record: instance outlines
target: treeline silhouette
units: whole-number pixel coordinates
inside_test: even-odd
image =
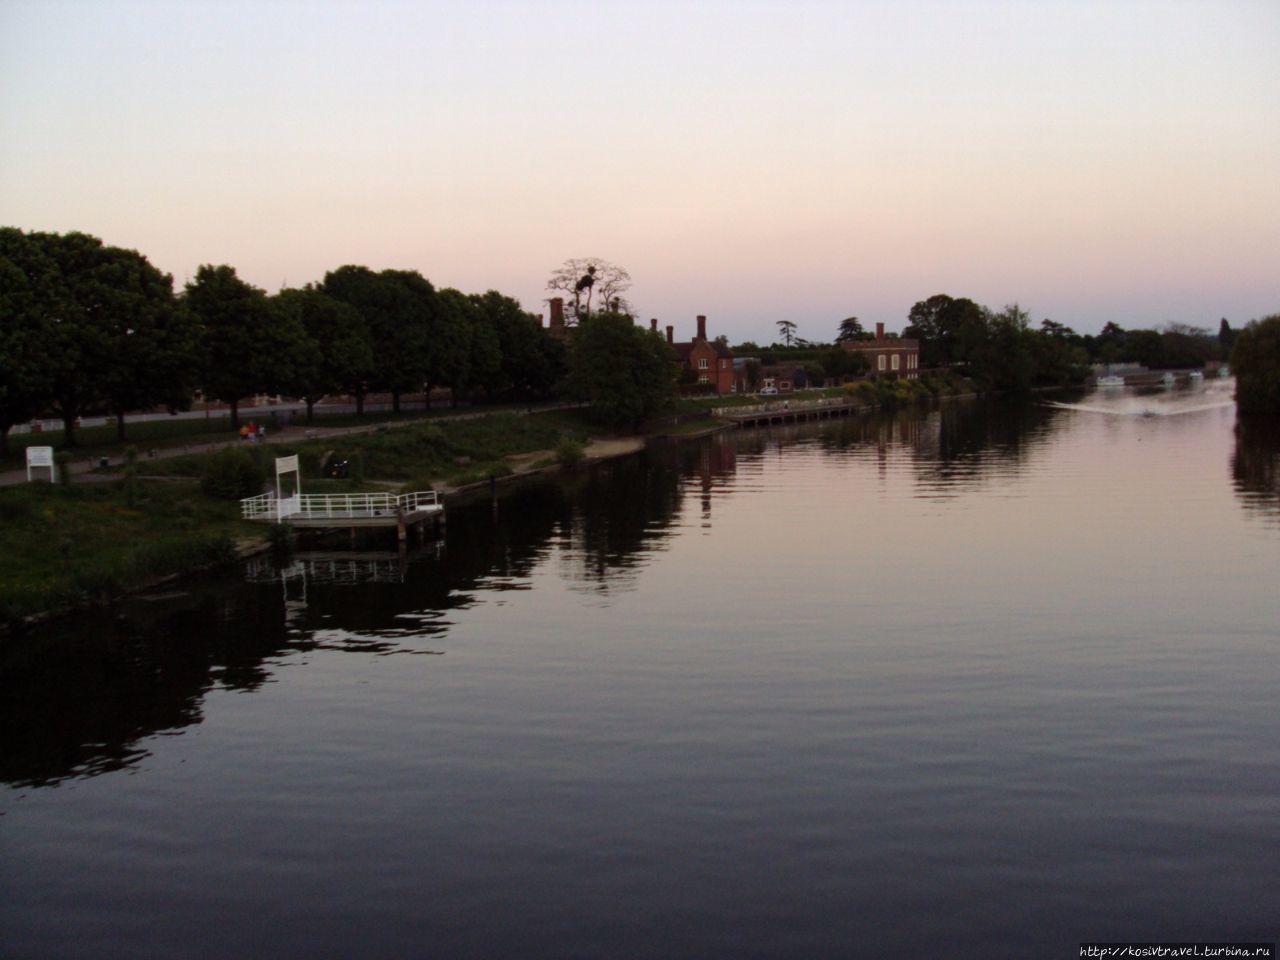
[[[256,394],[283,394],[305,400],[310,418],[315,403],[324,396],[350,395],[360,415],[369,392],[389,393],[396,413],[403,395],[447,386],[455,399],[519,400],[548,397],[564,376],[564,349],[518,301],[493,290],[478,295],[435,286],[418,272],[345,265],[327,273],[322,281],[271,295],[239,278],[231,265],[204,265],[181,291],[139,252],[115,247],[84,233],[27,232],[0,227],[0,452],[12,426],[51,412],[64,422],[66,445],[74,446],[76,419],[92,414],[114,414],[123,440],[125,412],[156,408],[186,409],[197,394],[229,405],[233,427],[239,427],[238,403]]]

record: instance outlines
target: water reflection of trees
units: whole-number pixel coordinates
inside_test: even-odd
[[[778,443],[800,442],[806,437],[834,454],[843,455],[853,448],[871,448],[884,464],[892,453],[905,453],[909,458],[921,496],[953,496],[964,489],[974,489],[994,479],[1007,479],[1023,467],[1034,450],[1045,442],[1060,411],[1031,399],[990,398],[946,403],[931,410],[908,409],[890,412],[870,412],[820,425],[793,428],[790,436],[780,436]]]
[[[253,691],[269,680],[281,656],[317,650],[393,655],[439,654],[453,614],[475,603],[480,593],[527,590],[534,570],[549,560],[574,588],[601,594],[634,587],[638,570],[670,539],[687,495],[697,498],[696,522],[710,527],[717,489],[742,468],[795,444],[820,444],[832,450],[869,445],[882,457],[899,450],[911,461],[922,490],[950,492],[1021,464],[1045,435],[1055,412],[1035,404],[952,403],[936,411],[869,415],[779,431],[746,431],[652,449],[646,455],[609,461],[554,482],[529,483],[505,494],[495,507],[487,498],[450,508],[443,551],[431,551],[405,565],[403,579],[346,586],[311,584],[300,603],[283,582],[202,584],[170,603],[140,600],[110,614],[79,618],[7,646],[0,676],[0,782],[34,786],[134,766],[146,753],[146,738],[200,723],[203,697],[214,689]],[[1274,432],[1242,432],[1234,464],[1240,489],[1251,496],[1265,494],[1269,510],[1276,506],[1277,445]]]
[[[563,549],[559,558],[559,571],[569,582],[601,594],[633,587],[637,569],[647,561],[648,554],[661,549],[680,510],[680,486],[681,460],[678,449],[655,449],[647,456],[628,457],[605,462],[577,479],[571,509],[561,523]]]
[[[1235,435],[1235,446],[1232,458],[1232,470],[1236,492],[1246,510],[1280,517],[1280,423],[1273,418],[1240,416],[1237,421]]]
[[[567,579],[597,589],[626,585],[643,552],[657,548],[680,505],[680,457],[622,459],[579,472],[566,483],[530,483],[509,492],[495,505],[486,499],[450,507],[443,551],[430,551],[405,565],[403,579],[340,586],[282,581],[190,584],[166,599],[136,600],[113,611],[84,615],[7,644],[0,662],[0,781],[19,786],[41,786],[133,767],[148,755],[146,739],[201,723],[204,695],[217,689],[251,691],[269,681],[280,657],[317,650],[386,655],[437,653],[453,612],[474,604],[478,592],[525,590],[535,568],[557,550]]]
[[[164,600],[136,601],[120,611],[96,613],[57,625],[38,635],[9,642],[0,665],[0,781],[16,785],[48,785],[76,776],[90,776],[132,766],[147,755],[142,739],[159,733],[176,732],[201,721],[201,701],[212,688],[254,690],[269,678],[265,662],[287,648],[282,617],[265,606],[241,603],[237,597],[206,591],[196,596],[186,596],[177,607]]]
[[[1043,445],[1050,434],[1050,426],[1063,412],[1030,399],[981,400],[944,405],[929,418],[931,429],[922,431],[915,444],[914,465],[917,485],[922,495],[952,495],[960,489],[970,489],[996,477],[1006,479],[1020,471],[1037,448]]]

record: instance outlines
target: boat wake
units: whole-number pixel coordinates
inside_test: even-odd
[[[1234,406],[1233,390],[1234,384],[1229,382],[1220,382],[1189,393],[1158,393],[1118,395],[1112,391],[1100,392],[1093,395],[1090,403],[1067,403],[1055,401],[1045,401],[1046,406],[1121,417],[1161,417],[1194,413]]]
[[[1161,417],[1187,414],[1225,408],[1234,405],[1234,399],[1226,398],[1210,402],[1191,404],[1172,402],[1163,402],[1153,399],[1134,397],[1109,405],[1069,403],[1046,401],[1046,405],[1052,407],[1113,416],[1142,417]]]

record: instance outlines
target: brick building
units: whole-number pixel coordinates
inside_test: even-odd
[[[900,338],[895,335],[885,336],[884,323],[878,322],[874,340],[843,341],[843,349],[860,353],[868,360],[868,373],[871,377],[892,373],[906,379],[917,379],[919,366],[919,340]]]
[[[698,384],[712,389],[716,394],[723,395],[734,391],[733,355],[730,349],[721,343],[708,340],[706,332],[706,316],[698,315],[697,320],[697,332],[695,337],[687,342],[674,342],[674,327],[666,326],[667,343],[676,351],[681,367],[692,370]],[[658,320],[651,319],[651,329],[657,330]]]

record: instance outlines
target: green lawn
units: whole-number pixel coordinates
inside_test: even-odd
[[[366,433],[320,438],[295,444],[279,444],[250,448],[250,455],[259,458],[265,473],[274,457],[298,454],[303,467],[305,491],[320,474],[322,458],[331,451],[334,459],[347,460],[352,478],[415,483],[424,488],[439,483],[455,486],[504,472],[506,457],[555,448],[564,435],[582,441],[591,429],[579,411],[562,411],[529,417],[504,412],[468,419],[417,423]],[[196,454],[172,459],[140,462],[139,469],[147,475],[199,477],[209,455]]]
[[[136,481],[132,499],[123,481],[65,487],[37,484],[0,488],[0,620],[9,620],[88,599],[115,595],[158,574],[174,573],[233,557],[236,538],[261,537],[265,531],[239,520],[239,504],[201,497],[191,485]]]

